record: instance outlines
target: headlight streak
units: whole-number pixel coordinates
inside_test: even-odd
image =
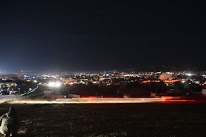
[[[73,98],[71,99],[64,98],[60,99],[57,99],[52,101],[40,100],[35,100],[37,101],[31,100],[23,100],[8,102],[11,104],[100,104],[109,103],[107,104],[114,103],[149,103],[163,101],[167,100],[164,98],[125,98],[127,99],[123,98]]]

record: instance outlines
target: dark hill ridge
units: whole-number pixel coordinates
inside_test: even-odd
[[[22,136],[31,137],[43,137],[48,136],[52,137],[85,136],[123,136],[156,137],[154,136],[163,137],[172,137],[176,136],[187,137],[201,137],[205,136],[204,132],[206,123],[205,111],[206,107],[205,104],[79,104],[67,105],[59,104],[57,105],[13,105],[18,113],[21,125],[19,132]],[[1,104],[0,110],[0,114],[6,112],[10,105],[5,104]]]

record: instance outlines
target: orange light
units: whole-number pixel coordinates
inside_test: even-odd
[[[166,100],[172,100],[174,98],[171,96],[163,96],[160,98],[164,98]]]

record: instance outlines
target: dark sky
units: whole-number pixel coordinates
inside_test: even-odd
[[[22,0],[15,1],[1,0],[0,5],[0,71],[19,71],[23,69],[26,71],[88,71],[132,67],[136,67],[144,65],[163,65],[190,64],[205,63],[205,53],[206,49],[205,40],[205,27],[206,23],[205,16],[205,8],[203,3],[196,3],[189,1],[182,3],[174,3],[166,1],[159,2],[155,1],[151,2],[149,1],[141,2],[117,1],[115,2],[99,0],[93,1],[80,1],[56,0],[42,1]]]

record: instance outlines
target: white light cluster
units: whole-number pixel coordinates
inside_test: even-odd
[[[180,82],[184,83],[187,82],[183,80]]]
[[[39,82],[37,80],[33,80],[34,84],[35,83]]]
[[[60,87],[61,85],[61,83],[59,82],[49,82],[48,86],[49,84],[49,87]]]
[[[186,73],[187,76],[192,76],[194,74],[190,73]]]

